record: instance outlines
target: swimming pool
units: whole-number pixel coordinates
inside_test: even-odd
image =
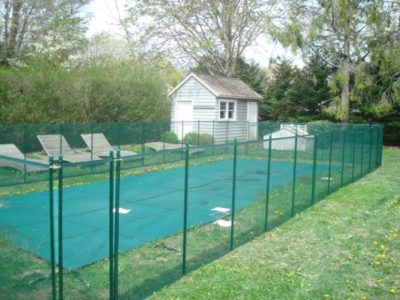
[[[184,181],[184,168],[172,169],[121,178],[120,203],[120,225],[119,248],[121,252],[138,247],[146,243],[181,232],[183,223]],[[75,269],[93,263],[108,256],[109,228],[109,182],[106,180],[64,189],[63,202],[63,240],[64,268]],[[46,260],[50,260],[49,215],[49,192],[36,192],[28,194],[3,198],[0,210],[0,229],[6,237],[14,241],[16,245]],[[221,218],[225,215],[214,210],[217,207],[230,209],[232,198],[232,160],[225,160],[190,167],[189,175],[188,222],[189,227],[205,224]],[[250,206],[265,192],[266,180],[266,161],[261,160],[241,159],[237,163],[236,210]],[[279,186],[285,186],[291,182],[293,174],[293,162],[272,161],[270,185],[272,190]],[[297,163],[297,176],[311,176],[313,164]],[[328,170],[328,166],[317,166],[317,172],[323,176]],[[55,193],[55,204],[57,204],[57,193]]]

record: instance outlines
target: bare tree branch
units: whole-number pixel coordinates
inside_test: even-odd
[[[130,12],[135,14],[130,16],[130,20],[136,20],[140,17],[147,19],[150,30],[146,32],[152,34],[153,39],[158,40],[169,38],[167,46],[176,45],[175,53],[179,50],[184,51],[194,62],[202,62],[212,72],[229,76],[234,76],[236,71],[236,62],[246,49],[265,29],[265,24],[269,12],[275,0],[200,0],[196,1],[190,0],[158,0],[154,1],[138,0],[132,0]],[[136,25],[131,22],[131,26]],[[134,8],[140,7],[140,10]]]

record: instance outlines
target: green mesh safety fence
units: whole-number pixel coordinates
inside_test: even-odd
[[[125,122],[84,124],[0,126],[0,261],[3,270],[0,298],[27,298],[115,299],[120,298],[141,299],[189,272],[227,253],[236,247],[281,224],[340,188],[364,176],[381,165],[383,133],[383,126],[374,124],[325,124],[315,125],[301,124],[213,122]]]
[[[201,265],[221,256],[229,251],[230,239],[230,235],[229,230],[220,230],[213,222],[229,214],[220,210],[229,210],[231,206],[232,175],[233,149],[233,145],[221,145],[213,148],[219,155],[209,158],[210,162],[204,163],[203,159],[199,157],[190,156],[188,164],[189,174],[188,190],[187,229],[186,265],[185,272],[189,272]]]

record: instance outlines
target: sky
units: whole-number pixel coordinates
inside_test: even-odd
[[[121,34],[121,33],[116,24],[118,23],[118,15],[114,0],[92,0],[88,6],[87,10],[90,16],[89,26],[87,35],[92,36],[98,33],[105,32],[112,34],[117,36]],[[125,0],[116,0],[120,10],[123,17],[123,9]]]
[[[118,12],[116,8],[115,2],[117,3],[121,15],[123,18],[123,10],[126,0],[92,0],[87,9],[90,16],[89,29],[87,34],[89,37],[101,32],[105,32],[115,37],[123,38],[123,33],[118,27]],[[294,57],[290,50],[286,50],[281,46],[271,42],[268,42],[265,37],[259,37],[254,44],[246,50],[245,55],[246,60],[256,62],[262,67],[267,67],[271,58],[279,56],[292,58],[294,63],[299,66],[303,64],[299,57]]]

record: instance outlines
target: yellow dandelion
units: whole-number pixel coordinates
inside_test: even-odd
[[[381,265],[381,261],[377,259],[375,262],[375,264],[376,266],[380,266]]]
[[[391,294],[395,294],[395,288],[392,288],[389,290]]]
[[[381,251],[384,251],[385,249],[385,245],[382,244],[380,247]]]
[[[329,293],[324,293],[323,296],[325,299],[331,298],[330,297]]]
[[[367,300],[367,298],[364,294],[363,297],[362,295],[360,299],[363,300]]]

